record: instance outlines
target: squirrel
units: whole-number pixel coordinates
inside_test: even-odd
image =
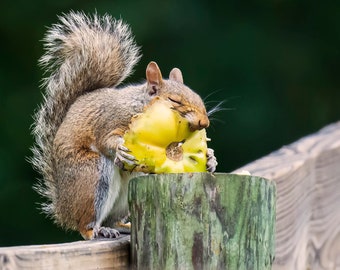
[[[137,173],[123,169],[123,161],[134,165],[135,159],[124,145],[123,135],[128,128],[131,118],[142,111],[156,97],[167,99],[172,103],[172,107],[188,120],[191,131],[209,127],[208,115],[201,97],[184,84],[181,71],[177,68],[172,69],[168,79],[164,79],[156,62],[150,62],[146,69],[146,83],[117,87],[130,73],[140,58],[140,48],[136,45],[129,26],[120,19],[116,19],[108,15],[86,15],[81,12],[70,12],[59,17],[60,22],[49,28],[43,41],[45,52],[39,61],[40,65],[50,73],[41,86],[47,89],[43,101],[34,117],[33,134],[35,138],[35,144],[32,149],[33,153],[31,162],[44,178],[39,180],[35,188],[40,194],[47,198],[47,202],[42,204],[42,210],[63,228],[79,231],[84,239],[105,238],[114,238],[119,236],[119,231],[115,226],[116,222],[128,215],[127,191],[129,179],[133,178]],[[217,163],[213,150],[209,148],[207,152],[207,171],[214,173]]]

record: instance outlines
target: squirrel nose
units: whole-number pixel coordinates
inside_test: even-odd
[[[200,129],[206,128],[208,127],[210,122],[209,121],[208,117],[206,117],[201,119],[198,121],[199,130]]]
[[[202,130],[200,129],[206,128],[208,127],[210,122],[209,121],[208,117],[204,117],[200,119],[195,123],[191,123],[190,125],[190,129],[193,131],[198,130]]]

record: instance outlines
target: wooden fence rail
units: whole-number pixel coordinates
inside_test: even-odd
[[[245,170],[254,175],[270,179],[275,181],[277,190],[276,243],[276,254],[273,269],[340,269],[340,122],[326,127],[320,131],[304,138],[271,154],[240,168],[237,172]],[[129,236],[124,236],[117,240],[83,241],[63,244],[10,247],[0,248],[0,269],[121,269],[127,268],[129,263],[130,245]]]
[[[0,248],[0,270],[19,269],[45,270],[58,269],[75,269],[79,270],[92,269],[127,269],[129,264],[130,236],[125,235],[116,240],[84,241],[80,241],[62,244],[38,245]]]
[[[283,147],[278,151],[249,164],[239,169],[248,171],[252,174],[267,178],[275,181],[277,188],[276,250],[275,260],[273,269],[340,269],[340,121],[324,128],[317,133],[306,137],[288,146]]]

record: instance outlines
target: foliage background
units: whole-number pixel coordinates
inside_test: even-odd
[[[207,106],[211,107],[219,101],[225,101],[223,107],[231,109],[217,113],[208,134],[212,139],[210,146],[215,149],[219,161],[218,172],[229,172],[244,164],[269,153],[340,118],[340,49],[340,1],[281,0],[269,1],[198,1],[194,0],[172,1],[103,0],[95,1],[77,0],[41,1],[5,0],[0,3],[0,60],[0,210],[0,246],[62,242],[80,239],[78,233],[64,232],[37,211],[37,202],[41,200],[31,187],[38,176],[26,160],[31,154],[29,149],[32,144],[30,129],[33,113],[42,98],[39,87],[43,72],[37,67],[37,60],[42,54],[42,39],[47,26],[57,21],[56,15],[73,9],[93,13],[96,9],[99,14],[108,13],[121,18],[130,23],[138,43],[142,47],[143,57],[128,82],[136,82],[144,78],[145,68],[149,61],[154,60],[158,62],[165,78],[172,67],[176,66],[182,69],[185,82],[203,97],[207,97]]]

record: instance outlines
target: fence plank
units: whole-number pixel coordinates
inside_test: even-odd
[[[340,269],[340,263],[340,134],[340,121],[327,127],[314,134],[304,138],[271,154],[249,164],[236,171],[248,170],[252,175],[264,177],[275,181],[277,186],[277,210],[276,233],[276,254],[273,269],[277,270],[284,269]]]
[[[0,248],[0,269],[32,269],[36,270],[61,269],[79,269],[83,270],[90,269],[127,269],[129,262],[130,236],[125,235],[117,240],[103,240],[83,241],[61,244],[24,246]]]

